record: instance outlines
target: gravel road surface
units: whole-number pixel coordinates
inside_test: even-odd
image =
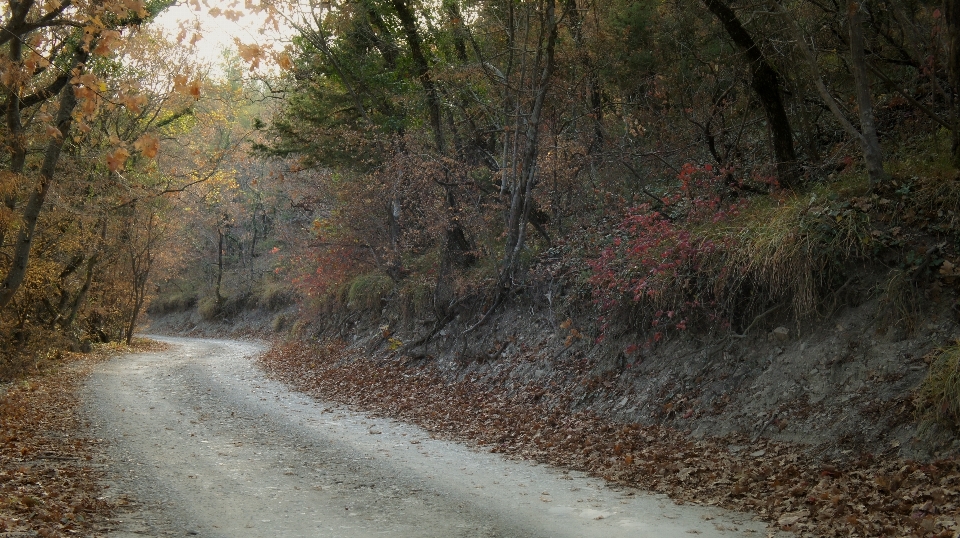
[[[113,522],[106,534],[111,538],[152,536],[259,537],[605,537],[766,537],[765,526],[746,515],[690,505],[678,506],[662,496],[608,487],[602,480],[530,463],[513,461],[460,444],[434,439],[420,428],[311,399],[266,378],[251,360],[264,347],[248,342],[155,337],[172,345],[168,351],[124,356],[100,365],[84,387],[84,406],[95,435],[104,440],[109,497],[131,500],[130,509]]]

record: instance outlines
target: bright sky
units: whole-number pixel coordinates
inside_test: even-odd
[[[205,63],[216,64],[220,62],[224,48],[236,51],[234,37],[246,44],[254,44],[266,45],[280,41],[292,34],[291,29],[282,27],[279,33],[271,26],[263,28],[263,15],[247,15],[234,22],[223,16],[215,17],[209,15],[207,8],[198,11],[185,4],[178,4],[166,10],[158,16],[154,24],[164,29],[171,38],[176,38],[184,28],[188,30],[187,41],[191,39],[195,29],[199,24],[199,32],[202,37],[195,45],[199,59]],[[210,6],[216,6],[218,2],[210,1]],[[278,49],[283,47],[279,44]]]

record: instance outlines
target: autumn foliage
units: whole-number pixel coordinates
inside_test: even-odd
[[[46,361],[60,350],[87,348],[91,343],[130,338],[147,297],[147,280],[168,229],[163,216],[170,206],[166,193],[177,190],[183,181],[172,174],[174,167],[158,165],[163,138],[177,133],[177,120],[187,114],[199,95],[200,74],[185,52],[144,26],[164,5],[127,0],[118,2],[12,3],[0,14],[3,35],[2,84],[7,120],[0,132],[5,147],[0,181],[3,203],[0,218],[0,355],[0,378],[13,377]]]
[[[286,234],[280,269],[308,298],[313,311],[345,305],[354,280],[380,275],[394,284],[379,295],[388,311],[428,287],[434,324],[447,324],[458,308],[477,324],[519,290],[535,289],[541,263],[573,293],[589,297],[601,320],[589,332],[595,337],[639,331],[647,344],[691,328],[717,333],[744,331],[770,309],[799,321],[808,319],[831,293],[852,277],[848,267],[901,247],[871,240],[885,234],[877,205],[866,211],[860,202],[893,184],[875,181],[876,162],[862,153],[872,125],[882,123],[890,156],[911,136],[932,159],[950,153],[937,130],[951,114],[952,101],[902,89],[949,79],[948,68],[915,69],[883,63],[897,53],[918,64],[953,53],[916,37],[926,32],[955,32],[930,8],[868,9],[870,24],[854,23],[810,5],[783,6],[757,19],[745,20],[740,8],[718,1],[650,7],[631,2],[542,2],[445,2],[429,6],[402,1],[315,7],[281,62],[286,97],[254,145],[260,155],[285,164],[283,192],[291,198],[291,221],[309,221],[308,237]],[[836,36],[857,35],[865,31],[869,66],[832,63],[837,50],[861,57],[851,44]],[[876,121],[852,117],[836,103],[869,101]],[[270,54],[249,45],[240,54],[253,70]],[[866,88],[859,73],[869,67],[878,75]],[[782,33],[797,37],[789,48],[774,45]],[[868,160],[870,181],[861,181],[860,156]],[[809,49],[806,36],[821,48]]]

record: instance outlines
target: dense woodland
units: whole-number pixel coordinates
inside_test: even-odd
[[[830,314],[841,289],[862,278],[897,322],[908,325],[919,299],[951,301],[957,270],[960,145],[960,5],[902,0],[849,1],[596,0],[345,0],[259,6],[265,22],[294,28],[292,42],[271,47],[242,41],[218,71],[190,59],[198,35],[162,36],[148,21],[166,5],[138,0],[37,2],[11,1],[0,10],[4,110],[0,226],[0,316],[4,375],[11,375],[65,348],[130,337],[149,303],[152,315],[195,310],[209,320],[226,319],[252,307],[274,312],[296,302],[302,319],[358,313],[402,324],[417,319],[437,331],[461,314],[475,327],[505,305],[533,297],[561,310],[593,313],[589,338],[636,334],[635,346],[652,346],[683,331],[743,334],[768,313],[804,320]],[[195,2],[197,8],[233,18],[236,8]],[[277,315],[276,328],[285,329],[291,319]]]

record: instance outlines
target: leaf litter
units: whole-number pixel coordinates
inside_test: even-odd
[[[44,537],[85,536],[98,535],[108,528],[110,517],[127,502],[124,498],[106,499],[100,480],[101,474],[97,466],[99,440],[84,436],[86,426],[80,411],[78,390],[84,378],[95,364],[121,351],[145,351],[160,346],[155,342],[138,341],[132,348],[104,346],[88,354],[66,353],[56,367],[0,388],[0,536],[22,534]]]
[[[260,358],[261,365],[276,378],[319,399],[351,405],[367,411],[418,424],[438,436],[472,442],[497,453],[589,472],[610,482],[666,494],[679,503],[694,503],[756,513],[773,528],[806,537],[875,537],[879,536],[957,538],[960,534],[960,462],[955,458],[925,463],[866,454],[845,462],[827,462],[811,457],[799,446],[741,436],[695,439],[681,431],[659,425],[619,423],[590,411],[576,410],[575,389],[595,383],[586,364],[574,361],[556,366],[561,375],[546,381],[522,383],[510,375],[524,358],[506,359],[497,372],[451,379],[428,361],[414,361],[402,356],[367,357],[339,342],[314,345],[290,343],[275,346]]]

